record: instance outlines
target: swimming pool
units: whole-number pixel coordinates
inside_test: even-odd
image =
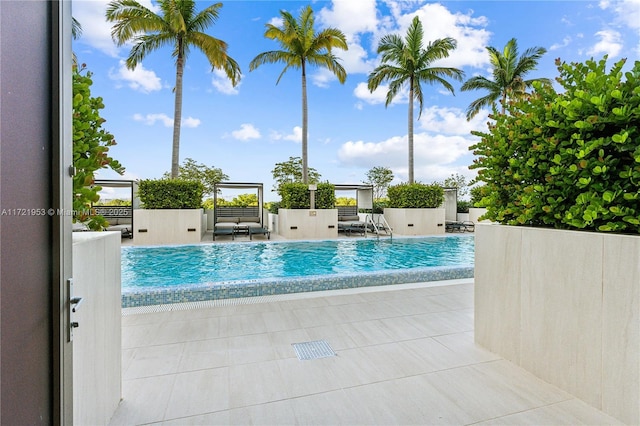
[[[122,247],[122,277],[123,307],[240,297],[392,284],[473,277],[474,236],[439,236],[423,238],[348,239],[313,241],[285,241],[152,247]]]

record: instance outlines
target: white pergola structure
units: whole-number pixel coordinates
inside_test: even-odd
[[[338,191],[356,191],[356,211],[359,211],[360,209],[371,210],[373,209],[373,186],[365,184],[334,184],[336,193]]]

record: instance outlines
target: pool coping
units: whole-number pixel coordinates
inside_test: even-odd
[[[264,296],[297,293],[366,287],[472,278],[474,277],[474,266],[444,266],[442,267],[429,267],[413,268],[405,270],[386,270],[382,271],[326,275],[316,275],[300,277],[254,279],[250,280],[221,282],[164,288],[154,288],[143,291],[123,291],[122,296],[122,307],[124,308],[226,299]]]

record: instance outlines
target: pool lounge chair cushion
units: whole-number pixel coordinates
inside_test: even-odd
[[[260,220],[257,216],[255,217],[239,217],[239,225],[246,226],[253,228],[261,228]]]
[[[238,217],[218,217],[217,219],[217,223],[237,223],[239,222]]]
[[[338,219],[339,222],[360,222],[360,219],[358,215],[351,215],[349,216],[339,216]]]

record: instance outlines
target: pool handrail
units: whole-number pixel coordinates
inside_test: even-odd
[[[365,239],[366,237],[368,228],[368,224],[372,224],[371,225],[373,229],[373,233],[375,233],[378,239],[380,236],[380,232],[383,231],[392,239],[392,229],[386,220],[383,214],[377,214],[377,222],[373,219],[373,214],[367,214],[365,217],[365,222],[367,225],[365,225]]]

